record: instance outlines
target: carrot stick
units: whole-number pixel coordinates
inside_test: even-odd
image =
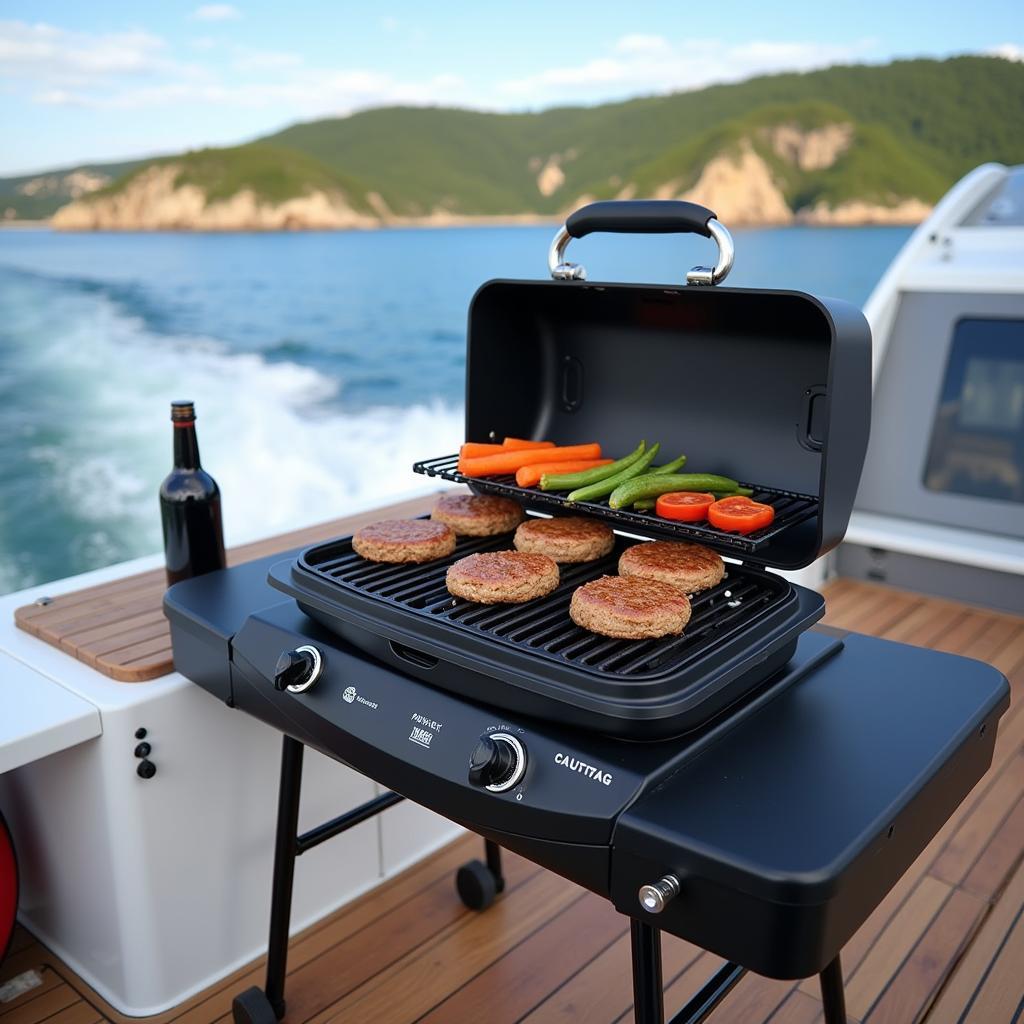
[[[502,447],[506,450],[528,450],[544,448],[551,448],[555,447],[554,442],[548,441],[536,441],[507,437],[503,441]]]
[[[585,459],[599,459],[601,455],[600,445],[596,443],[531,450],[515,450],[477,458],[460,459],[459,470],[467,476],[476,477],[513,474],[522,466],[547,462],[562,462]]]
[[[518,486],[525,487],[534,486],[540,482],[541,476],[545,473],[573,473],[610,464],[613,460],[607,459],[588,459],[584,460],[572,460],[564,462],[553,462],[534,464],[520,467],[516,473],[516,482]]]
[[[507,450],[501,444],[467,442],[461,446],[459,454],[461,459],[482,457],[501,453]]]
[[[465,442],[460,448],[460,459],[475,458],[507,452],[513,450],[530,450],[554,447],[554,443],[549,441],[529,441],[511,438],[506,438],[503,444],[491,443]]]

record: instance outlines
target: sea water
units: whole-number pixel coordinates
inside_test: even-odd
[[[171,459],[170,399],[195,399],[203,463],[221,484],[228,544],[338,516],[431,483],[410,473],[413,460],[454,450],[462,438],[466,308],[476,288],[491,277],[544,278],[552,226],[277,234],[61,234],[43,230],[0,230],[0,594],[160,549],[157,489]],[[737,259],[729,285],[795,288],[862,303],[910,229],[881,228],[797,228],[736,231]],[[570,245],[569,258],[587,265],[591,280],[681,283],[688,266],[714,260],[712,244],[697,238],[593,236]]]

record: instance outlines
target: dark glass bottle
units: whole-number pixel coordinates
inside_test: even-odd
[[[201,468],[195,425],[195,413],[193,402],[172,402],[174,468],[161,484],[159,492],[168,584],[223,568],[225,564],[220,492],[214,479]]]

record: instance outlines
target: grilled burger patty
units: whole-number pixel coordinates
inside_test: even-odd
[[[619,561],[619,573],[623,576],[639,577],[664,582],[677,587],[687,594],[695,593],[712,587],[722,581],[725,571],[723,559],[710,548],[695,543],[668,541],[653,541],[633,545],[624,552]]]
[[[375,522],[360,529],[353,535],[352,546],[356,553],[371,561],[397,563],[416,563],[425,562],[451,554],[456,544],[456,534],[447,524],[421,519],[407,520],[388,520]]]
[[[490,536],[512,531],[523,521],[524,513],[520,505],[511,499],[497,496],[458,493],[445,495],[440,498],[431,513],[431,519],[447,524],[460,536]]]
[[[607,555],[614,545],[614,533],[608,526],[596,520],[579,517],[559,517],[550,519],[530,518],[517,528],[513,543],[518,551],[545,554],[557,562],[572,563],[591,561]]]
[[[678,587],[659,581],[627,576],[604,576],[580,586],[573,594],[570,603],[570,616],[577,625],[592,632],[620,639],[649,639],[682,633],[690,618],[691,612],[690,601]]]
[[[474,553],[459,560],[448,569],[446,581],[449,593],[472,602],[487,604],[500,603],[522,603],[547,595],[557,587],[559,582],[559,571],[556,563],[545,555],[512,551]]]

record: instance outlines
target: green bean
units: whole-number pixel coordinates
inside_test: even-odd
[[[685,465],[688,456],[682,455],[671,462],[659,467],[653,467],[648,475],[659,475],[674,474]],[[656,499],[642,499],[634,503],[633,510],[640,511],[650,511],[655,509]]]
[[[640,459],[646,449],[646,441],[641,441],[637,448],[627,456],[604,466],[569,474],[543,474],[539,485],[543,491],[556,490],[565,490],[569,491],[586,486],[615,475],[633,464]]]
[[[615,488],[609,500],[609,508],[616,509],[627,507],[635,503],[638,499],[656,497],[662,494],[677,491],[735,491],[740,485],[733,479],[712,474],[649,474],[632,476]]]
[[[651,469],[647,475],[664,475],[677,473],[687,462],[687,456],[681,455],[676,459],[660,467],[655,467]]]
[[[644,473],[657,454],[660,447],[660,443],[655,443],[652,447],[642,454],[640,458],[630,466],[614,476],[598,482],[589,486],[572,491],[567,498],[569,502],[589,501],[609,495],[625,482]]]

